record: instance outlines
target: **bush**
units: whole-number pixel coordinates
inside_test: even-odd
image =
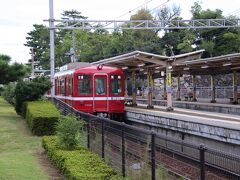
[[[26,117],[27,123],[33,134],[38,135],[51,135],[55,133],[55,127],[58,121],[60,115],[58,111],[54,105],[47,101],[35,101],[33,102],[28,102],[27,104]]]
[[[101,158],[84,148],[79,148],[75,150],[66,150],[60,149],[60,148],[57,143],[57,137],[55,136],[45,136],[42,140],[42,144],[43,148],[47,151],[49,157],[56,166],[63,172],[67,179],[86,180],[93,180],[118,179],[123,179],[116,175],[116,173],[112,169],[103,162]]]
[[[51,85],[51,83],[48,79],[44,77],[39,77],[41,78],[36,78],[29,82],[19,81],[16,87],[15,93],[16,97],[16,102],[15,109],[18,114],[21,114],[22,106],[24,102],[29,101],[34,101],[39,99],[43,96],[46,91],[50,89]]]
[[[56,129],[56,133],[58,140],[59,145],[64,148],[70,150],[76,148],[79,143],[79,139],[77,138],[79,135],[80,127],[81,129],[80,121],[77,121],[76,117],[72,116],[61,116],[58,123],[57,124]]]
[[[0,84],[0,96],[1,96],[4,90],[3,85]]]
[[[13,105],[15,104],[15,90],[16,86],[15,83],[9,83],[8,85],[4,86],[3,90],[2,95],[7,102]]]

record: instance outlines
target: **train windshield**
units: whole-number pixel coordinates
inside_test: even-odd
[[[117,75],[111,75],[110,84],[110,93],[116,95],[121,95],[122,93],[122,83],[121,76]]]
[[[104,77],[96,77],[95,80],[95,94],[100,95],[106,95],[106,78]]]
[[[78,78],[78,94],[82,95],[85,94],[90,94],[91,92],[91,79],[90,75],[79,75]]]

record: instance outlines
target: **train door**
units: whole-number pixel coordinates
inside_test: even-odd
[[[96,112],[107,112],[109,108],[108,107],[108,100],[107,102],[108,95],[107,86],[108,88],[107,79],[107,75],[105,74],[96,74],[98,75],[94,75],[94,85],[93,102],[93,111]]]

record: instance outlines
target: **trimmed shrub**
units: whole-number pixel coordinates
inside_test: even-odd
[[[64,174],[67,179],[82,180],[96,180],[119,179],[123,179],[119,176],[115,174],[117,173],[111,168],[103,162],[101,158],[84,148],[79,148],[75,150],[66,150],[60,149],[60,148],[57,143],[57,137],[55,136],[45,136],[42,140],[42,144],[43,148],[47,151],[49,157],[52,161]]]
[[[56,134],[58,139],[58,143],[61,147],[69,150],[73,149],[77,147],[79,143],[79,139],[78,137],[80,134],[80,130],[81,126],[80,121],[77,120],[75,116],[61,116],[58,123],[57,122],[56,130]]]
[[[47,101],[36,101],[32,102],[27,102],[26,115],[27,124],[33,133],[33,134],[41,136],[42,135],[51,135],[55,133],[55,127],[58,121],[60,114],[59,112],[54,105]]]
[[[28,102],[24,102],[22,105],[22,108],[21,113],[23,118],[25,119],[26,118],[27,106]]]

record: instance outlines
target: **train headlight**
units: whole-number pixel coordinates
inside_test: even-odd
[[[97,70],[102,70],[103,66],[103,64],[99,64],[97,67]]]

